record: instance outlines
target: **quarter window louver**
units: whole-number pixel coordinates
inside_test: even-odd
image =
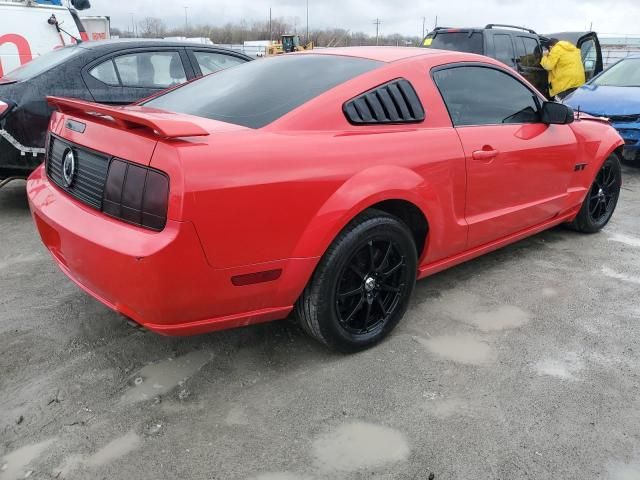
[[[405,79],[396,79],[366,92],[347,102],[343,106],[344,113],[348,121],[355,125],[415,123],[424,121],[425,111],[415,90],[410,82]]]

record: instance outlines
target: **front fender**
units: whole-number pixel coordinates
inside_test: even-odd
[[[412,170],[398,166],[384,165],[369,168],[360,172],[347,180],[321,207],[311,221],[302,235],[294,250],[294,258],[321,257],[342,229],[355,217],[360,213],[373,205],[386,200],[404,200],[412,203],[420,209],[427,218],[430,218],[427,206],[429,201],[425,179]]]
[[[611,127],[608,131],[602,138],[601,143],[596,156],[596,163],[598,167],[595,171],[594,176],[608,157],[617,149],[624,146],[625,142],[619,133],[615,128]]]
[[[590,120],[580,120],[571,124],[580,147],[575,171],[568,189],[568,194],[564,211],[576,209],[576,213],[592,185],[596,176],[606,159],[616,150],[624,145],[624,141],[616,130],[608,124]],[[578,169],[577,165],[585,165],[583,170]]]

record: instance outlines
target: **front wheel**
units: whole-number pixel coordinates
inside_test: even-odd
[[[310,282],[297,303],[296,309],[301,325],[306,332],[332,349],[347,352],[362,350],[382,340],[397,324],[405,312],[416,281],[417,265],[417,251],[411,232],[403,222],[383,212],[371,210],[359,216],[343,230],[324,255]]]
[[[597,175],[590,189],[576,218],[570,225],[574,229],[580,232],[587,233],[594,233],[599,231],[607,225],[611,218],[617,205],[621,188],[622,180],[621,165],[618,156],[614,153],[607,158]]]

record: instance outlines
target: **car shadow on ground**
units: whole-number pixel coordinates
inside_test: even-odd
[[[28,212],[29,210],[28,202],[26,192],[26,183],[21,180],[16,180],[0,188],[0,218],[5,218],[12,215],[19,215],[24,212]]]
[[[122,317],[79,291],[72,295],[78,303],[78,311],[72,317],[68,340],[70,344],[83,345],[86,351],[98,352],[102,350],[115,364],[128,365],[128,371],[171,355],[178,357],[197,351],[208,351],[215,359],[213,368],[220,373],[236,368],[240,357],[248,369],[268,365],[278,370],[304,369],[307,365],[345,358],[344,354],[329,351],[324,346],[307,336],[298,325],[293,313],[285,320],[189,337],[165,337],[135,326]],[[543,250],[576,234],[564,228],[559,227],[488,254],[417,282],[409,309],[415,308],[419,304],[439,297],[441,293],[455,288],[460,283],[490,274],[493,269],[509,268],[510,264],[519,264],[529,256],[540,255]]]

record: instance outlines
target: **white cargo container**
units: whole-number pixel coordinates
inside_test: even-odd
[[[109,17],[86,17],[91,33],[89,36],[76,11],[64,6],[37,3],[31,0],[0,0],[0,77],[34,58],[57,48],[75,43],[79,39],[83,41],[92,40],[100,40],[109,38]]]
[[[82,16],[80,20],[86,32],[89,41],[93,41],[106,40],[111,38],[110,33],[110,17],[104,16]]]

